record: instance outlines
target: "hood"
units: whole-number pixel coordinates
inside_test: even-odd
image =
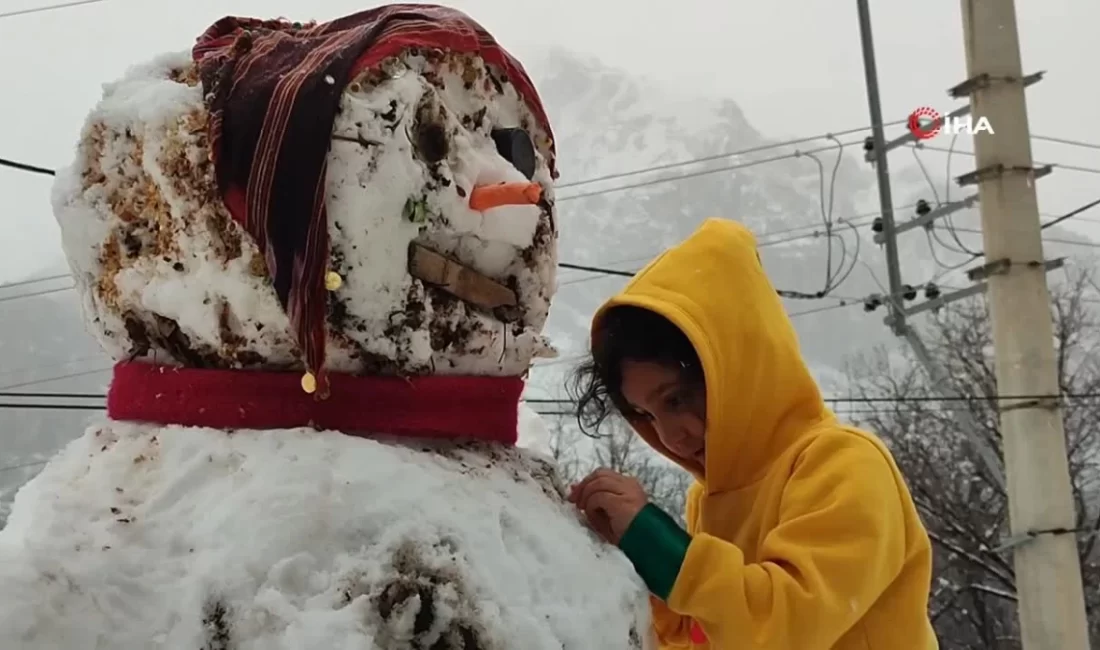
[[[752,234],[737,222],[710,218],[684,242],[664,252],[638,273],[623,291],[603,305],[594,318],[592,330],[595,335],[607,310],[623,304],[649,309],[667,318],[687,335],[701,360],[707,391],[706,466],[678,457],[663,446],[648,422],[636,421],[631,423],[648,444],[695,475],[709,493],[733,490],[757,481],[780,454],[815,425],[832,417],[801,356],[796,334],[777,293],[763,270]]]

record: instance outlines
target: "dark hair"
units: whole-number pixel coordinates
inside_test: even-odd
[[[656,363],[678,369],[684,381],[700,386],[704,384],[703,371],[696,352],[688,337],[670,321],[653,311],[635,306],[617,306],[611,308],[603,315],[594,336],[591,355],[574,369],[566,387],[570,397],[576,404],[576,417],[581,430],[588,435],[594,435],[599,426],[615,411],[627,416],[632,410],[621,392],[623,360],[629,360]]]

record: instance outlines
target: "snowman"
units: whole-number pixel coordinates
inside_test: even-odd
[[[17,494],[0,545],[0,648],[65,650],[151,648],[195,650],[307,649],[622,650],[652,647],[646,590],[622,555],[581,526],[547,457],[517,446],[517,437],[542,427],[537,415],[520,409],[520,395],[531,360],[555,354],[542,332],[555,285],[554,140],[539,98],[521,65],[465,14],[434,5],[388,5],[322,24],[226,18],[211,26],[189,53],[162,57],[109,84],[83,130],[74,165],[59,174],[52,199],[89,328],[117,364],[108,394],[108,416],[63,450]]]

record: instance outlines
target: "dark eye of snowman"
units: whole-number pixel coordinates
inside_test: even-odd
[[[536,166],[536,158],[533,144],[529,135],[521,128],[499,128],[492,130],[491,135],[499,154],[509,162],[529,180],[533,178]]]
[[[447,134],[443,126],[433,121],[425,119],[418,119],[415,126],[415,148],[420,157],[429,164],[435,164],[447,157],[449,149]]]

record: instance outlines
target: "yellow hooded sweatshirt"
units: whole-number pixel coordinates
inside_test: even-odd
[[[686,505],[687,532],[651,504],[635,519],[619,544],[651,588],[655,629],[662,648],[710,648],[718,650],[935,650],[938,646],[927,612],[932,566],[931,544],[903,479],[886,447],[873,435],[841,424],[826,405],[800,354],[795,331],[761,265],[752,234],[733,221],[709,219],[688,240],[657,257],[595,315],[592,332],[597,332],[606,310],[623,304],[649,309],[669,319],[688,336],[700,359],[706,383],[706,468],[670,453],[647,422],[631,423],[648,444],[695,474]]]

